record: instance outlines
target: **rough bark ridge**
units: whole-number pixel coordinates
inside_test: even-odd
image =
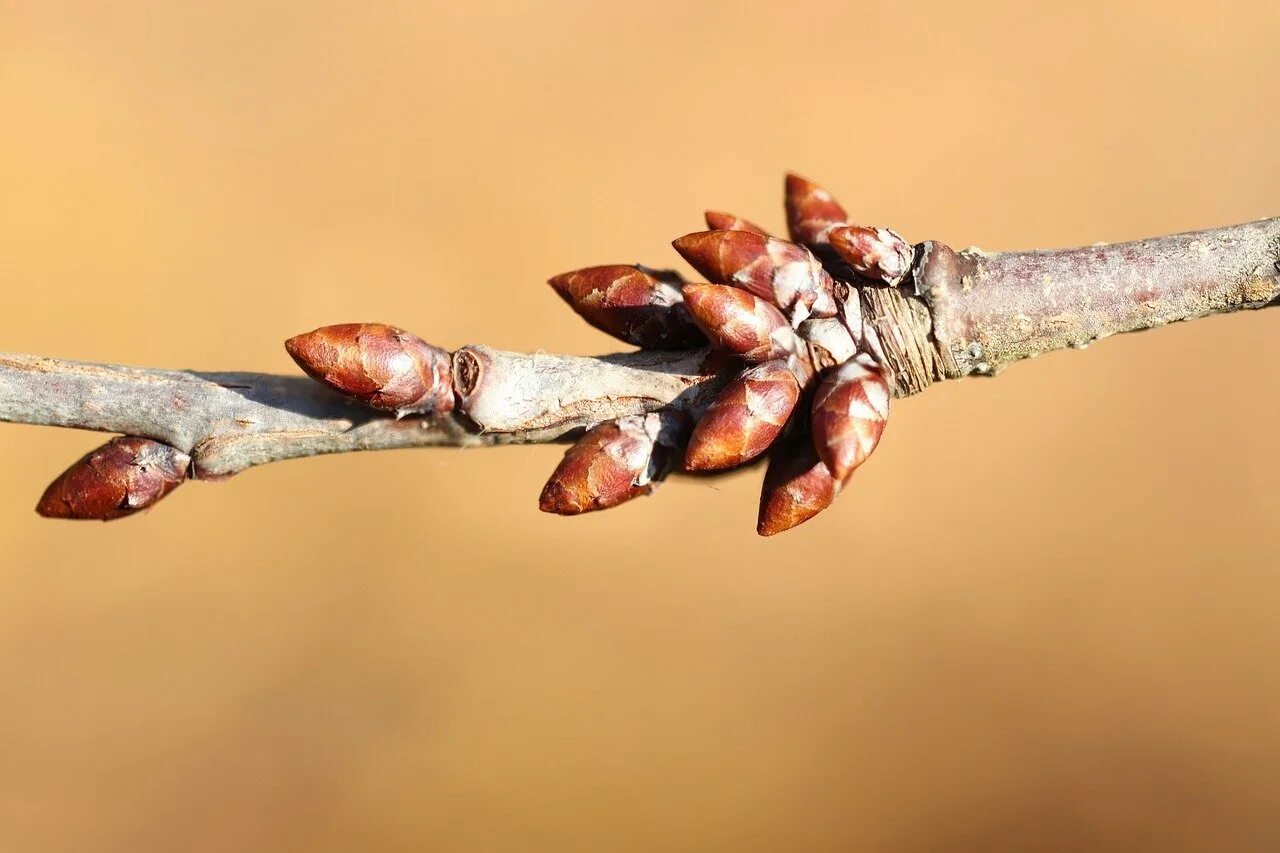
[[[30,355],[0,354],[0,420],[105,431],[157,439],[191,455],[195,478],[217,478],[268,462],[334,452],[425,446],[479,446],[564,440],[601,421],[662,409],[699,410],[728,377],[706,349],[586,357],[509,353],[475,345],[453,355],[458,410],[444,417],[398,419],[372,411],[302,376],[161,370],[74,362]],[[1083,347],[1102,337],[1220,313],[1265,307],[1280,301],[1280,218],[1223,228],[1120,244],[1051,251],[992,253],[971,249],[957,252],[939,243],[921,243],[912,272],[896,287],[860,287],[853,298],[867,344],[884,366],[895,397],[912,395],[941,380],[997,373],[1015,361],[1066,347]]]

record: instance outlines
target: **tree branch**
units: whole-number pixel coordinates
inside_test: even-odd
[[[30,355],[0,354],[0,421],[79,428],[153,438],[191,454],[196,478],[218,478],[267,462],[338,452],[430,446],[481,446],[558,441],[596,422],[669,406],[692,407],[720,385],[720,376],[701,370],[709,351],[642,352],[594,357],[507,353],[479,346],[460,349],[454,360],[465,365],[466,388],[459,388],[463,412],[440,418],[395,418],[368,408],[306,377],[248,373],[213,373],[136,368],[68,361]]]
[[[0,354],[0,421],[97,430],[153,438],[191,454],[196,478],[217,478],[266,462],[337,452],[424,446],[473,446],[561,441],[600,421],[666,408],[698,411],[730,375],[706,349],[586,357],[508,353],[474,345],[454,353],[455,411],[446,417],[396,419],[371,410],[304,377],[160,370],[74,362],[36,356]],[[1280,218],[1213,230],[1121,244],[1052,251],[989,253],[974,249],[956,252],[939,243],[922,243],[913,272],[897,287],[860,286],[850,301],[855,317],[860,311],[864,341],[884,366],[895,396],[909,396],[940,380],[995,374],[1014,361],[1066,347],[1082,347],[1102,337],[1215,314],[1269,306],[1280,300]]]

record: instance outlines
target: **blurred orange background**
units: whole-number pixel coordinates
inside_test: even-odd
[[[1016,366],[997,380],[952,383],[898,404],[879,452],[830,512],[768,542],[752,532],[760,472],[668,484],[652,499],[577,520],[539,515],[535,498],[561,447],[358,454],[270,465],[217,485],[190,484],[147,516],[107,525],[45,522],[31,510],[46,483],[102,436],[0,424],[0,848],[7,851],[786,850],[1263,850],[1280,846],[1280,544],[1277,540],[1280,315],[1262,311],[1133,335]],[[0,3],[0,349],[80,359],[207,369],[295,370],[280,341],[326,322],[396,322],[439,344],[601,353],[612,342],[576,319],[543,283],[547,275],[598,262],[674,262],[668,243],[716,206],[780,229],[782,172],[791,168],[827,184],[858,218],[924,238],[995,249],[1115,241],[1280,215],[1280,12],[1274,3],[1078,2],[1057,10],[1030,3],[504,3]]]

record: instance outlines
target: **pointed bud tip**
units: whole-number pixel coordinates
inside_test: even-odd
[[[553,277],[548,282],[561,297],[581,318],[594,327],[628,343],[648,349],[675,349],[703,345],[705,340],[684,309],[680,290],[681,278],[673,271],[651,270],[634,265],[607,265],[582,269]]]
[[[114,439],[78,460],[49,485],[36,506],[37,514],[47,518],[108,521],[128,516],[153,506],[186,479],[191,460],[187,454],[166,444],[143,438],[126,436]]]
[[[828,235],[829,242],[838,255],[856,271],[866,277],[890,285],[897,285],[909,272],[915,256],[915,248],[900,235],[891,229],[856,225],[844,225],[832,228]]]
[[[312,378],[373,408],[399,414],[444,414],[454,408],[451,354],[402,329],[382,323],[352,323],[327,326],[287,339],[285,349],[298,365]]]
[[[830,506],[840,491],[840,484],[831,474],[802,436],[791,436],[786,446],[777,449],[772,455],[762,486],[757,532],[761,536],[772,536],[803,524]]]
[[[768,232],[764,229],[750,221],[730,213],[721,211],[707,210],[703,215],[709,228],[713,230],[742,231],[768,236]]]
[[[575,499],[575,495],[562,484],[553,478],[544,485],[539,497],[539,510],[546,513],[561,515],[575,515],[583,512],[583,506]]]
[[[657,414],[630,416],[600,424],[584,433],[567,451],[540,494],[539,507],[542,511],[562,515],[573,515],[611,508],[651,492],[655,481],[661,479],[669,469],[671,458],[669,447],[659,441],[662,421]]]
[[[783,430],[799,399],[799,384],[793,373],[782,362],[767,362],[747,369],[720,392],[696,425],[687,446],[684,463],[685,469],[691,471],[725,470],[746,463],[766,451]]]
[[[743,289],[727,285],[709,284],[691,284],[684,287],[685,301],[692,318],[708,338],[718,347],[754,363],[786,358],[795,353],[797,341],[786,317],[772,304]]]
[[[784,187],[788,196],[802,195],[815,189],[821,189],[820,186],[811,180],[793,171],[787,171],[785,175]]]
[[[829,374],[819,385],[814,397],[811,419],[813,444],[815,451],[836,479],[842,483],[875,451],[887,421],[891,394],[884,374],[872,364],[863,362],[864,356],[845,363]]]

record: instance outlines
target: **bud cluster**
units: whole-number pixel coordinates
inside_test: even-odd
[[[862,348],[857,299],[850,291],[862,286],[899,283],[908,273],[915,251],[890,230],[850,225],[844,208],[822,187],[796,175],[787,175],[784,198],[791,241],[771,237],[762,227],[728,212],[706,211],[707,230],[675,239],[673,246],[709,283],[684,283],[676,300],[673,288],[660,299],[611,300],[599,297],[613,282],[602,273],[580,271],[551,279],[552,286],[591,324],[630,343],[653,348],[676,338],[669,332],[640,340],[624,319],[626,307],[644,303],[648,328],[677,328],[689,317],[704,339],[743,366],[708,405],[690,411],[697,423],[681,437],[685,471],[712,472],[738,467],[768,454],[757,528],[766,537],[792,528],[826,509],[875,447],[887,420],[890,391],[885,373]],[[571,448],[543,490],[542,509],[569,515],[613,506],[652,489],[641,475],[658,448],[634,418],[592,428]],[[635,276],[631,267],[600,267],[618,278]],[[592,286],[576,285],[588,272],[596,277]]]
[[[541,492],[540,509],[569,516],[611,508],[648,493],[671,471],[718,472],[767,457],[757,528],[766,537],[792,528],[826,509],[877,446],[888,416],[889,380],[863,344],[857,288],[901,283],[910,273],[915,249],[892,230],[851,224],[843,207],[822,187],[795,174],[786,177],[784,197],[789,241],[775,237],[756,224],[728,212],[706,211],[707,230],[680,236],[672,245],[707,282],[686,282],[679,273],[632,264],[588,267],[552,277],[548,284],[586,323],[622,341],[645,350],[711,347],[700,359],[713,391],[684,394],[661,409],[592,425],[568,450]],[[376,322],[325,326],[285,341],[287,351],[307,375],[361,404],[402,417],[448,418],[452,428],[477,430],[492,422],[485,407],[510,406],[511,390],[482,394],[475,346],[451,354],[397,327]],[[42,515],[64,518],[118,519],[154,504],[186,478],[191,459],[179,449],[144,438],[121,436],[83,458],[51,484],[37,507]]]

